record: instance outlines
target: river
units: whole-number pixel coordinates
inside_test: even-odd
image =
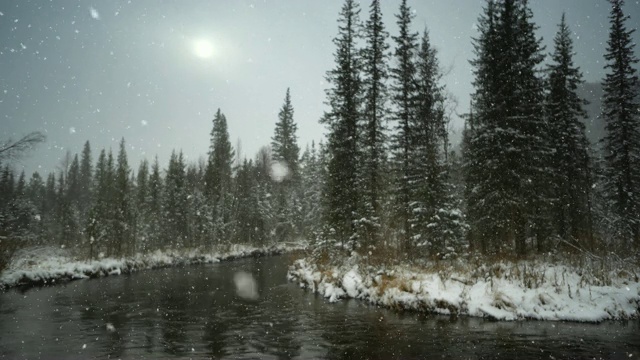
[[[289,260],[287,255],[239,260],[211,265],[191,266],[143,271],[135,274],[80,281],[25,290],[14,289],[0,294],[0,358],[14,359],[87,358],[260,358],[287,359],[293,358],[378,359],[401,358],[468,358],[543,359],[584,358],[627,359],[640,357],[640,321],[610,322],[594,324],[527,321],[523,322],[495,322],[483,319],[394,312],[352,300],[332,304],[285,280]],[[233,277],[240,272],[251,273],[258,284],[258,300],[247,300],[238,296]]]

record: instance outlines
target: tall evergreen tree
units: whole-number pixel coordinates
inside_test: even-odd
[[[635,29],[628,30],[625,24],[630,17],[623,13],[624,0],[610,0],[611,6],[610,20],[611,24],[607,49],[605,56],[607,73],[603,83],[604,96],[602,116],[606,124],[606,134],[604,140],[607,182],[605,185],[614,213],[619,220],[616,228],[617,236],[625,245],[629,239],[634,241],[636,246],[640,246],[640,129],[639,100],[640,82],[635,65],[639,61],[634,52],[635,44],[631,37]]]
[[[165,181],[165,185],[162,222],[164,231],[165,244],[175,248],[179,248],[190,247],[189,238],[189,231],[187,215],[187,194],[186,187],[185,166],[182,152],[178,153],[172,151]]]
[[[234,151],[230,143],[228,134],[226,118],[219,108],[213,120],[213,128],[211,134],[211,141],[205,177],[206,186],[205,193],[212,207],[212,212],[211,217],[214,224],[214,229],[213,240],[218,241],[229,241],[232,202],[233,200],[231,195],[232,185],[232,166],[234,158]]]
[[[82,223],[86,222],[87,213],[93,200],[92,198],[93,170],[91,150],[89,141],[86,141],[84,145],[80,161],[79,181],[80,185],[80,192],[78,196],[80,207]]]
[[[133,237],[133,220],[132,195],[130,179],[130,168],[128,164],[124,137],[120,143],[114,180],[113,204],[114,216],[113,230],[115,245],[115,254],[122,255],[126,253],[133,253],[135,250],[135,240]]]
[[[384,181],[384,175],[386,163],[386,141],[385,126],[388,111],[387,104],[388,93],[386,82],[388,75],[388,61],[389,57],[387,39],[389,35],[385,30],[379,0],[373,0],[370,6],[369,19],[365,22],[364,35],[366,44],[362,52],[362,89],[364,96],[364,107],[360,134],[361,140],[360,146],[362,159],[360,163],[362,167],[360,174],[360,180],[362,195],[362,224],[364,231],[364,240],[373,245],[377,244],[380,238],[384,202],[386,193]]]
[[[360,106],[362,86],[360,76],[361,66],[357,44],[361,36],[361,26],[359,18],[359,5],[353,0],[345,0],[338,19],[339,27],[338,34],[334,41],[336,47],[335,58],[335,68],[327,72],[326,78],[331,86],[326,92],[329,109],[324,115],[322,121],[328,128],[328,177],[326,189],[327,205],[326,221],[332,232],[331,237],[352,249],[355,245],[357,226],[356,221],[360,219],[358,212],[360,199],[358,179],[359,164],[358,127],[361,116]]]
[[[543,114],[543,84],[537,73],[542,59],[540,41],[535,35],[536,26],[532,21],[532,15],[526,0],[489,1],[479,21],[480,36],[475,41],[476,58],[472,63],[475,68],[474,120],[472,165],[475,166],[473,188],[467,201],[474,236],[485,252],[507,251],[522,255],[526,254],[526,239],[534,236],[540,244],[548,235],[547,210],[543,207],[550,202],[545,186],[549,183],[546,176],[550,153],[547,141],[547,128]]]
[[[80,166],[77,154],[76,153],[68,169],[68,174],[66,180],[65,203],[68,207],[65,221],[67,222],[68,232],[66,241],[75,246],[80,245],[81,238],[83,233],[81,224],[82,224],[80,216],[80,197],[82,189],[80,178]]]
[[[285,97],[284,103],[278,115],[278,121],[275,126],[275,131],[271,141],[272,148],[273,160],[285,163],[290,173],[289,178],[296,179],[298,172],[299,154],[300,150],[297,141],[297,125],[293,119],[294,111],[291,101],[290,90],[288,87]]]
[[[149,248],[149,226],[151,214],[147,203],[149,196],[149,165],[147,160],[143,159],[140,163],[136,176],[135,200],[131,203],[135,214],[135,224],[133,237],[139,242],[137,247],[147,252]]]
[[[407,1],[403,0],[400,5],[399,12],[396,16],[399,30],[399,35],[392,38],[396,45],[394,53],[396,66],[391,69],[393,82],[392,89],[392,99],[395,109],[393,116],[395,123],[395,130],[391,145],[393,160],[393,166],[395,174],[395,185],[393,190],[395,206],[395,216],[397,224],[402,248],[407,251],[410,239],[415,235],[411,228],[412,206],[415,195],[412,191],[412,182],[414,177],[412,171],[412,156],[411,152],[413,135],[411,125],[415,115],[417,91],[415,77],[416,70],[415,57],[418,51],[417,34],[411,30],[411,23],[414,17]]]
[[[441,74],[436,51],[431,45],[427,30],[423,34],[415,62],[416,72],[416,94],[414,115],[409,119],[409,129],[411,133],[408,150],[410,156],[409,163],[411,170],[410,184],[406,186],[411,190],[411,225],[414,229],[414,240],[419,244],[424,245],[431,244],[432,252],[443,254],[445,245],[444,236],[444,211],[448,181],[445,161],[448,142],[444,110],[444,87],[440,84]]]
[[[259,245],[261,240],[259,232],[262,228],[262,220],[260,216],[259,199],[259,193],[257,183],[257,175],[252,161],[245,159],[238,170],[237,177],[237,204],[236,219],[236,240],[239,244],[248,242],[252,244]]]
[[[277,183],[274,187],[276,191],[276,207],[277,217],[276,236],[278,241],[285,241],[292,240],[296,232],[296,219],[299,215],[294,204],[296,201],[295,195],[299,184],[299,148],[296,134],[297,126],[293,118],[293,109],[290,97],[290,90],[287,89],[283,106],[279,113],[272,142],[272,156],[277,165],[284,166],[289,173],[284,178],[274,177]]]
[[[148,183],[148,196],[145,203],[149,213],[149,218],[147,224],[147,231],[146,235],[150,248],[159,248],[161,244],[160,241],[161,236],[160,235],[162,219],[162,204],[163,184],[157,155],[151,168],[151,172]]]
[[[583,83],[581,71],[573,62],[573,46],[570,32],[563,13],[557,34],[554,40],[555,47],[548,70],[549,74],[547,100],[547,114],[549,118],[549,132],[551,145],[554,150],[552,159],[555,206],[554,216],[555,230],[560,238],[567,240],[580,240],[583,246],[591,246],[591,207],[590,203],[591,181],[591,174],[589,154],[589,145],[585,132],[585,126],[581,120],[587,116],[583,107],[586,102],[577,95],[578,86]]]
[[[323,209],[322,194],[324,177],[321,170],[322,165],[320,161],[318,151],[313,141],[311,147],[306,149],[302,157],[301,164],[301,177],[300,198],[302,199],[300,207],[302,215],[301,222],[302,234],[304,238],[310,241],[315,240],[321,230],[322,224],[322,215]]]

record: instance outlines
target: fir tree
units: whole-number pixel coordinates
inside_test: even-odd
[[[605,56],[607,73],[603,83],[604,96],[602,116],[606,124],[606,132],[604,143],[606,166],[605,170],[608,180],[605,185],[609,200],[612,204],[614,214],[619,220],[616,228],[617,236],[625,246],[628,240],[633,240],[636,246],[640,246],[640,133],[639,96],[640,82],[635,65],[639,61],[634,52],[635,45],[631,36],[636,29],[627,30],[626,23],[630,16],[623,15],[624,0],[610,0],[612,8],[609,19],[611,24],[607,49]]]
[[[473,235],[483,251],[507,251],[522,255],[526,254],[526,240],[528,236],[535,237],[540,244],[548,235],[548,212],[544,207],[549,201],[546,176],[550,153],[547,142],[547,128],[543,116],[543,94],[542,81],[537,75],[537,69],[542,60],[540,40],[535,37],[536,27],[526,0],[489,1],[480,20],[480,36],[475,41],[476,58],[472,63],[475,69],[474,124],[471,159],[473,178],[472,189],[467,200]]]
[[[212,216],[215,234],[213,236],[214,241],[228,241],[230,232],[229,224],[231,220],[231,209],[233,200],[231,196],[232,185],[232,165],[234,157],[234,152],[229,140],[226,118],[219,108],[213,120],[213,128],[211,134],[211,141],[205,177],[206,186],[205,193],[212,208]]]
[[[421,245],[431,244],[432,253],[444,253],[445,241],[444,211],[446,195],[449,190],[445,161],[448,142],[445,120],[443,87],[440,83],[441,74],[437,58],[436,50],[431,46],[428,34],[425,29],[415,61],[416,73],[416,94],[414,116],[410,117],[409,126],[410,133],[408,150],[410,155],[409,163],[411,168],[411,183],[407,186],[411,191],[412,196],[411,201],[411,223],[413,230],[415,242]]]
[[[285,96],[284,103],[278,115],[278,121],[275,126],[275,130],[271,145],[272,147],[273,160],[284,163],[290,173],[288,177],[293,179],[297,178],[298,170],[299,154],[300,150],[297,141],[297,125],[293,119],[294,111],[292,104],[291,105],[290,89],[288,88]]]
[[[79,176],[80,190],[78,197],[82,221],[86,222],[88,209],[90,208],[92,200],[93,182],[93,170],[91,150],[89,141],[86,141],[84,145],[80,161],[80,172]]]
[[[388,76],[388,45],[386,41],[389,36],[384,27],[379,0],[373,0],[370,7],[370,16],[365,25],[364,34],[366,44],[362,52],[362,70],[363,74],[362,85],[364,96],[364,105],[361,135],[361,162],[360,180],[362,195],[362,225],[364,229],[364,240],[375,246],[380,240],[383,209],[383,203],[386,191],[383,178],[385,169],[386,155],[386,142],[385,125],[388,111],[387,104],[388,93],[386,83]]]
[[[262,147],[258,152],[255,163],[255,172],[257,191],[256,189],[257,199],[258,219],[256,234],[256,240],[258,244],[264,245],[270,243],[274,240],[278,220],[276,209],[277,202],[273,195],[274,191],[274,185],[270,173],[271,172],[272,156],[270,147]]]
[[[128,163],[125,146],[124,137],[120,143],[114,180],[113,204],[114,216],[113,230],[114,236],[116,254],[121,255],[125,253],[132,253],[136,250],[133,235],[133,212],[131,196],[130,169]]]
[[[395,217],[399,232],[401,248],[408,252],[410,239],[415,235],[411,228],[412,206],[415,194],[413,193],[411,184],[414,177],[412,171],[412,134],[411,124],[415,115],[417,91],[415,77],[416,70],[415,59],[418,49],[417,39],[418,34],[411,30],[411,23],[414,17],[406,0],[402,0],[399,11],[396,17],[399,30],[399,35],[392,38],[396,44],[394,55],[396,65],[391,70],[393,82],[392,89],[392,99],[395,109],[393,116],[395,124],[395,132],[391,140],[391,147],[393,158],[393,168],[395,175],[394,195]]]
[[[330,85],[326,92],[328,109],[321,122],[328,127],[328,159],[326,195],[327,201],[326,216],[327,224],[332,232],[331,237],[340,241],[342,245],[352,249],[355,245],[357,226],[356,221],[360,219],[358,212],[360,200],[358,178],[359,140],[358,127],[361,116],[360,104],[362,87],[361,83],[359,51],[356,46],[361,36],[358,4],[353,0],[345,0],[338,19],[339,27],[338,36],[333,40],[336,46],[335,59],[335,68],[329,71],[326,78]]]
[[[321,229],[323,208],[322,197],[323,175],[321,169],[322,165],[314,142],[312,142],[311,148],[307,147],[302,157],[301,164],[301,185],[300,189],[301,209],[302,217],[301,222],[302,234],[306,240],[314,240],[318,235]]]
[[[237,177],[237,192],[236,231],[236,238],[238,243],[247,242],[258,245],[261,239],[259,232],[262,227],[262,221],[259,210],[259,202],[257,180],[254,166],[252,161],[245,159],[238,170]]]
[[[149,214],[146,226],[147,226],[147,231],[146,235],[150,248],[160,248],[160,235],[162,219],[162,204],[163,184],[157,156],[156,156],[153,164],[151,170],[148,183],[148,196],[145,202],[145,206]]]
[[[185,166],[182,151],[178,154],[172,150],[166,177],[165,182],[162,212],[162,220],[164,240],[165,245],[170,245],[173,249],[188,247],[190,246],[189,239],[187,212],[187,200],[185,170]]]
[[[135,229],[134,238],[139,241],[138,247],[147,252],[149,248],[149,229],[151,213],[147,203],[149,196],[149,165],[147,160],[143,159],[140,163],[136,178],[135,200],[133,202],[133,207],[135,210]]]
[[[293,118],[293,108],[291,104],[290,93],[289,89],[287,89],[283,106],[279,113],[272,142],[272,156],[274,161],[279,165],[286,167],[289,173],[282,180],[275,177],[277,184],[274,185],[276,200],[277,223],[276,230],[276,236],[279,241],[285,241],[292,240],[296,232],[295,225],[295,220],[298,214],[296,213],[294,204],[295,200],[295,193],[299,184],[299,148],[296,134],[297,126]]]
[[[547,114],[549,118],[549,134],[553,149],[552,166],[554,198],[556,199],[554,215],[555,229],[559,237],[565,240],[579,240],[584,245],[591,246],[591,216],[590,205],[591,175],[589,155],[589,144],[585,134],[585,127],[581,120],[587,116],[583,106],[586,102],[578,96],[576,92],[579,85],[583,83],[581,71],[573,62],[573,46],[570,32],[563,14],[557,35],[554,40],[555,48],[551,57],[553,62],[549,66],[549,73],[547,101]],[[545,251],[542,246],[538,251]]]

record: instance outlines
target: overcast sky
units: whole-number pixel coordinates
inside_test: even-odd
[[[233,146],[240,139],[244,156],[253,157],[260,147],[269,143],[286,88],[290,87],[301,146],[322,138],[325,129],[317,123],[324,110],[325,72],[333,67],[333,39],[337,29],[336,21],[342,2],[337,0],[177,0],[93,1],[61,0],[49,1],[1,0],[0,6],[0,140],[15,138],[37,129],[48,135],[47,142],[18,164],[18,169],[49,171],[56,167],[67,150],[79,153],[85,140],[91,140],[95,160],[101,147],[117,149],[120,138],[125,137],[131,167],[136,170],[140,158],[158,155],[164,168],[172,148],[181,149],[193,161],[207,152],[213,115],[218,107],[226,114]],[[472,56],[471,38],[476,35],[475,25],[484,0],[408,0],[416,15],[413,28],[420,32],[426,26],[437,49],[442,67],[449,70],[445,80],[447,88],[459,101],[458,113],[467,112],[472,78],[468,61]],[[531,0],[531,5],[548,53],[562,12],[567,11],[568,22],[575,35],[576,61],[582,68],[587,81],[599,82],[604,74],[603,59],[608,33],[608,3],[604,0]],[[385,24],[392,36],[396,33],[395,16],[400,1],[382,0]],[[630,27],[640,22],[640,3],[628,0],[624,11],[631,16]],[[193,43],[199,40],[211,43],[211,57],[201,57],[210,49],[196,49]],[[363,0],[361,18],[367,18],[369,2]]]

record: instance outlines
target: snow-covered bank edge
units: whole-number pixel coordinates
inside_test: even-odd
[[[363,267],[356,261],[347,261],[341,266],[324,266],[320,268],[309,259],[299,259],[289,268],[288,279],[334,302],[342,298],[360,299],[373,304],[399,310],[409,310],[443,314],[463,315],[510,321],[523,319],[590,322],[639,318],[640,311],[640,283],[637,278],[612,275],[611,284],[599,286],[588,285],[580,273],[566,266],[541,263],[528,263],[499,266],[503,272],[494,272],[478,277],[467,274],[444,271],[428,271],[399,266],[373,271],[362,271]],[[536,274],[532,283],[529,278],[518,281],[522,269],[529,274]]]
[[[52,248],[26,249],[15,255],[9,266],[0,275],[0,290],[19,287],[51,284],[80,279],[93,278],[114,275],[126,274],[142,270],[184,265],[217,263],[221,261],[258,256],[276,255],[306,249],[306,243],[280,244],[262,247],[258,247],[243,245],[231,245],[220,251],[185,250],[181,251],[157,251],[146,254],[139,254],[126,258],[105,258],[91,261],[85,260],[74,260],[71,255],[67,252]]]

